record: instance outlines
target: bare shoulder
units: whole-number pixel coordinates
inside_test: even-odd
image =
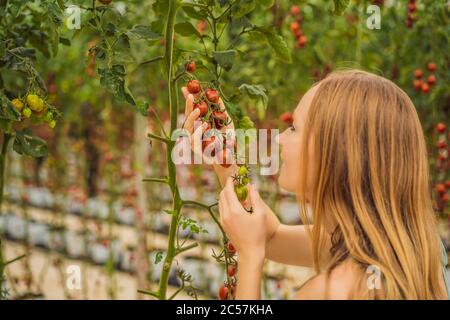
[[[356,280],[356,275],[354,266],[349,263],[345,263],[335,268],[330,274],[321,273],[308,280],[299,290],[296,295],[296,299],[303,300],[321,300],[325,299],[340,300],[345,300],[349,299],[351,292]]]

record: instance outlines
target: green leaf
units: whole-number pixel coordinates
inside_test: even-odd
[[[233,18],[238,19],[249,13],[255,9],[255,0],[238,0],[231,10]]]
[[[236,54],[236,50],[228,50],[226,51],[213,51],[212,53],[213,57],[222,68],[227,71],[231,70],[232,67],[235,59]]]
[[[128,35],[141,39],[152,40],[156,40],[161,38],[161,36],[159,33],[155,32],[150,28],[152,27],[141,25],[137,25],[127,32]]]
[[[66,46],[70,46],[71,45],[71,41],[70,40],[66,38],[60,37],[59,40],[60,43]]]
[[[254,128],[254,124],[252,120],[247,116],[243,116],[239,121],[238,124],[238,128],[241,129],[246,130]]]
[[[275,53],[277,58],[282,61],[288,63],[292,63],[291,51],[288,47],[283,37],[271,29],[263,27],[256,27],[254,30],[264,35],[269,45],[271,46]]]
[[[334,0],[334,9],[333,13],[336,15],[342,15],[348,6],[350,1],[348,0]]]
[[[124,33],[121,33],[114,45],[114,50],[121,51],[128,51],[130,48],[130,44],[128,35]]]
[[[140,100],[136,102],[136,108],[139,113],[143,116],[146,117],[148,115],[148,111],[149,103],[146,101],[142,101]]]
[[[182,9],[186,14],[188,16],[194,19],[201,20],[205,19],[206,15],[206,14],[205,10],[197,10],[191,6],[183,6]]]
[[[163,257],[163,253],[162,251],[158,251],[156,255],[155,256],[155,264],[157,264],[162,261]]]
[[[247,94],[251,99],[258,100],[262,102],[265,109],[267,107],[268,101],[267,90],[261,85],[255,85],[243,84],[239,87],[239,91],[243,94]]]
[[[23,131],[16,132],[16,136],[14,141],[13,148],[16,152],[22,155],[26,155],[37,158],[46,156],[48,154],[48,150],[46,142],[42,139],[38,137],[32,135],[32,131],[28,129],[24,129]]]
[[[8,99],[2,94],[1,96],[0,94],[0,119],[11,121],[18,121],[20,118],[20,114],[17,110],[12,104],[10,100]]]
[[[264,7],[265,8],[269,8],[273,6],[274,2],[274,0],[259,0],[258,3],[260,5]]]
[[[189,22],[182,22],[175,25],[175,31],[182,36],[188,37],[191,36],[195,36],[201,38],[201,35],[195,27]]]
[[[126,73],[124,65],[113,65],[110,69],[106,68],[99,68],[98,72],[100,76],[100,83],[111,93],[120,101],[124,101],[134,106],[137,105],[131,93],[125,84],[125,79]]]

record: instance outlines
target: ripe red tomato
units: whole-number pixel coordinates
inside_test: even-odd
[[[437,184],[435,187],[436,191],[440,194],[443,194],[446,190],[446,186],[443,184]]]
[[[227,115],[225,113],[218,110],[214,110],[212,114],[213,116],[216,128],[219,129],[227,125],[228,119]]]
[[[443,149],[447,147],[445,146],[447,146],[445,141],[443,140],[439,140],[436,145],[438,147],[436,148]]]
[[[228,253],[232,256],[236,253],[236,249],[235,248],[231,242],[228,242],[227,245],[227,249]]]
[[[228,291],[229,291],[227,286],[224,284],[220,287],[219,291],[218,296],[219,294],[219,299],[222,300],[228,300]]]
[[[186,71],[191,73],[195,72],[196,68],[196,64],[195,61],[189,61],[186,65]]]
[[[214,144],[214,148],[210,147],[212,148],[210,155],[213,157],[215,156],[216,142],[216,136],[215,135],[211,135],[205,134],[203,139],[202,142],[202,151],[206,151],[205,150],[209,145]]]
[[[450,180],[446,181],[445,184],[446,188],[449,188],[450,190]]]
[[[293,21],[290,25],[290,30],[294,33],[300,29],[300,25],[297,21]]]
[[[414,72],[414,77],[418,79],[421,78],[422,78],[423,74],[423,71],[420,69],[416,69]]]
[[[199,93],[201,91],[201,87],[198,81],[198,80],[193,79],[195,80],[190,80],[187,84],[187,88],[190,93],[195,94]]]
[[[296,5],[292,6],[290,11],[293,16],[298,15],[300,12],[300,7]]]
[[[443,123],[438,123],[436,126],[436,130],[440,133],[444,133],[446,130],[446,125]]]
[[[200,117],[202,117],[207,114],[208,110],[208,104],[204,101],[203,100],[199,102],[194,104],[193,109],[194,110],[199,109],[200,113]]]
[[[288,124],[292,124],[293,120],[293,117],[291,112],[286,112],[282,114],[281,114],[279,118],[281,121]]]
[[[413,83],[415,90],[421,90],[422,84],[423,83],[422,80],[416,79],[413,82]]]
[[[430,72],[432,72],[436,71],[436,64],[433,62],[429,62],[431,63],[428,63],[427,67]]]
[[[233,277],[235,274],[235,272],[236,270],[234,265],[229,265],[228,268],[228,275],[229,277]]]
[[[435,85],[437,80],[436,79],[435,75],[431,74],[428,78],[427,81],[429,85]]]
[[[226,149],[222,149],[217,156],[217,160],[221,166],[226,168],[230,167],[233,162],[232,155],[230,151]]]
[[[297,43],[297,45],[300,47],[304,47],[306,45],[308,41],[306,36],[302,35],[298,38]]]
[[[441,200],[445,203],[447,203],[450,199],[449,194],[446,193],[441,195]]]
[[[422,92],[427,93],[430,91],[429,85],[426,83],[422,83],[421,88]]]
[[[208,100],[211,102],[215,104],[219,103],[219,98],[220,98],[217,91],[213,89],[207,89],[205,92],[205,94]]]
[[[409,2],[408,5],[408,11],[411,12],[415,12],[417,8],[415,3],[413,2]]]

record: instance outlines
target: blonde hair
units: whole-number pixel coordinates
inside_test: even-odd
[[[299,199],[306,199],[307,171],[313,170],[315,179],[312,186],[308,188],[311,192],[310,204],[313,211],[313,224],[310,230],[315,269],[320,273],[323,269],[324,244],[328,235],[324,227],[331,224],[335,228],[331,235],[331,261],[324,268],[328,274],[342,262],[350,260],[359,266],[359,278],[353,290],[355,298],[412,299],[435,299],[448,298],[443,286],[438,232],[433,209],[429,178],[426,146],[420,122],[414,106],[408,95],[392,82],[379,76],[358,70],[347,70],[333,73],[320,82],[306,117],[301,154],[305,155],[312,149],[316,162],[308,167],[307,161],[302,160],[300,166],[300,180],[298,192]],[[381,273],[382,290],[369,290],[365,280],[366,268],[371,265],[378,267]],[[306,208],[302,205],[301,210],[304,221],[308,221]]]

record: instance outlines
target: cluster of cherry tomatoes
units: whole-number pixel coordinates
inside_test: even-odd
[[[439,136],[436,146],[438,149],[438,168],[442,168],[442,169],[446,170],[446,163],[448,160],[448,152],[449,152],[446,140],[447,126],[443,123],[436,123],[436,130]],[[450,196],[448,190],[450,190],[450,180],[445,181],[447,182],[442,182],[435,185],[435,189],[437,193],[438,197],[437,202],[437,209],[442,210],[450,200]]]
[[[300,7],[295,5],[293,6],[292,6],[290,11],[295,20],[290,24],[290,29],[292,32],[296,40],[296,44],[295,47],[297,48],[301,48],[305,47],[308,41],[307,37],[305,36],[303,31],[301,25],[303,18],[300,12]]]
[[[229,282],[225,282],[219,289],[218,295],[220,300],[231,300],[235,298],[236,286],[236,277],[237,262],[234,257],[236,252],[236,250],[230,241],[226,245],[226,254],[231,262],[228,266],[227,272],[228,274]]]
[[[407,10],[407,16],[406,25],[408,28],[412,28],[416,19],[416,13],[417,9],[416,0],[410,0],[408,1]]]
[[[56,125],[56,121],[55,121],[53,112],[47,109],[45,101],[37,94],[33,93],[29,93],[23,98],[14,98],[11,102],[17,111],[21,113],[22,119],[30,118],[33,114],[36,118],[40,118],[44,117],[44,120],[48,123],[49,127],[53,129]]]
[[[211,84],[207,84],[205,90],[197,79],[193,78],[188,81],[186,86],[189,93],[193,94],[195,99],[193,108],[194,110],[199,109],[199,115],[203,123],[207,123],[207,127],[202,138],[202,148],[204,152],[208,146],[212,145],[210,155],[216,159],[220,165],[226,168],[231,166],[233,162],[233,156],[236,152],[236,140],[228,139],[225,133],[221,133],[219,130],[226,126],[231,122],[220,102],[220,96],[218,92]],[[195,72],[196,66],[195,61],[189,61],[186,65],[186,70],[189,74]],[[218,154],[216,154],[216,150],[220,150]]]
[[[430,62],[429,64],[428,62],[427,68],[430,73],[427,78],[428,79],[424,79],[424,73],[422,69],[416,69],[414,72],[414,76],[413,85],[415,90],[420,91],[426,94],[430,92],[430,87],[435,85],[437,81],[436,77],[434,73],[436,70],[436,65],[434,62]]]

